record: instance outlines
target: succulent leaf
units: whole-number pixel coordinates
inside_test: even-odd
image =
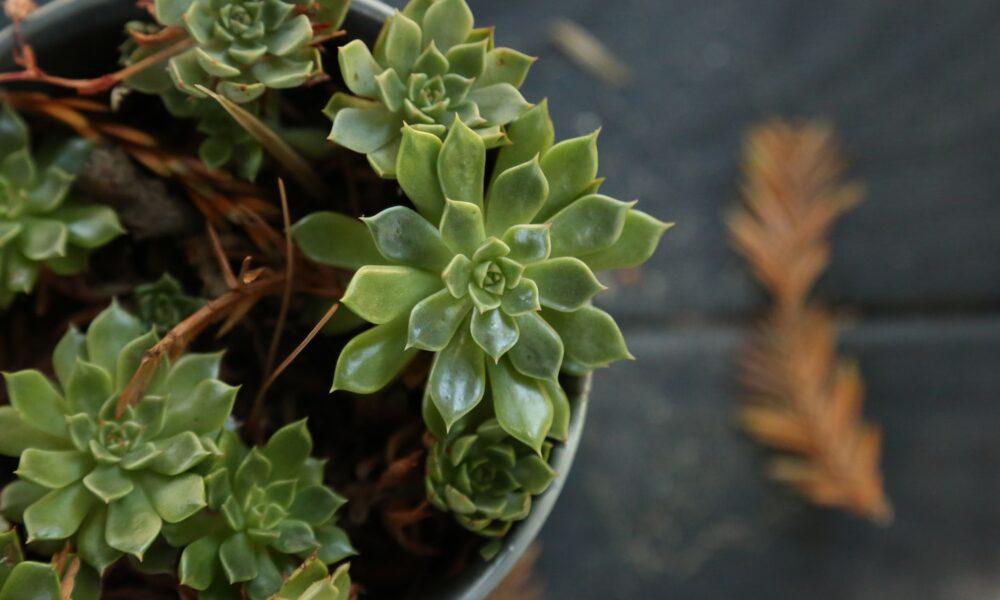
[[[71,186],[90,148],[90,144],[82,139],[67,141],[46,156],[46,163],[38,164],[31,151],[27,125],[9,105],[3,104],[0,108],[0,309],[5,308],[17,294],[31,292],[42,268],[48,268],[61,275],[77,274],[85,268],[90,251],[106,244],[124,232],[114,211],[107,206],[86,204],[72,195]]]

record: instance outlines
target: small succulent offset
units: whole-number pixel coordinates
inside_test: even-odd
[[[527,517],[530,511],[532,497],[546,490],[556,475],[547,462],[551,444],[545,443],[540,456],[509,436],[494,419],[488,419],[470,433],[455,432],[435,441],[428,454],[426,474],[427,495],[430,502],[440,510],[452,512],[459,523],[469,530],[495,540],[482,548],[481,552],[485,558],[490,559],[500,548],[499,539],[506,535],[513,523]]]
[[[220,354],[187,354],[172,364],[165,358],[142,399],[116,418],[116,402],[146,353],[157,341],[157,336],[115,302],[92,322],[85,335],[71,328],[54,350],[53,360],[58,386],[35,369],[5,375],[11,404],[0,408],[0,454],[19,457],[18,480],[4,488],[1,504],[6,516],[25,524],[30,541],[73,540],[81,559],[100,573],[125,553],[141,559],[160,533],[163,524],[183,521],[206,506],[205,484],[197,466],[220,452],[214,440],[231,413],[237,389],[217,380]]]
[[[465,0],[411,0],[404,9],[388,19],[371,52],[361,40],[355,40],[340,48],[339,62],[344,81],[353,95],[336,93],[324,111],[334,121],[329,139],[338,144],[367,155],[371,166],[383,177],[394,178],[403,123],[443,139],[456,120],[462,122],[482,137],[487,149],[502,145],[506,140],[503,128],[531,107],[518,90],[534,59],[509,48],[495,48],[492,28],[473,29],[473,16]]]
[[[204,301],[187,295],[180,283],[169,274],[165,273],[155,282],[137,286],[134,291],[139,317],[156,330],[158,334],[164,334],[204,305]]]
[[[326,213],[311,214],[296,225],[294,235],[307,257],[343,268],[367,261],[355,274],[341,301],[345,307],[376,326],[355,337],[343,350],[335,367],[334,388],[359,393],[374,393],[396,377],[420,349],[436,353],[426,390],[431,405],[424,410],[428,423],[439,417],[448,429],[489,395],[499,427],[539,453],[547,436],[563,439],[568,426],[569,404],[557,378],[561,370],[578,375],[630,356],[620,331],[609,314],[591,305],[592,296],[603,289],[592,270],[637,266],[650,257],[667,226],[627,204],[598,193],[596,134],[552,144],[552,127],[544,103],[512,123],[509,133],[514,143],[499,150],[492,183],[485,185],[486,147],[480,136],[458,121],[443,143],[435,135],[405,126],[397,163],[398,183],[417,209],[395,206],[364,220],[371,234],[368,242],[349,219]]]
[[[74,179],[89,154],[91,144],[81,139],[70,139],[42,154],[39,161],[33,156],[26,124],[8,104],[0,107],[0,309],[8,306],[16,294],[31,292],[43,267],[62,275],[77,274],[85,269],[90,251],[103,245],[124,232],[114,211],[107,206],[88,204],[73,197],[71,190]]]
[[[355,553],[344,531],[336,526],[335,513],[346,501],[323,483],[324,462],[311,457],[312,441],[304,420],[283,427],[272,436],[266,446],[248,450],[233,432],[224,432],[219,444],[222,454],[211,465],[206,476],[207,510],[163,531],[169,544],[186,547],[181,556],[179,574],[182,584],[205,593],[201,597],[264,600],[279,592],[285,578],[307,558],[314,557],[323,566],[337,562]]]
[[[346,0],[323,0],[313,3],[287,2],[283,0],[155,0],[155,14],[161,25],[182,27],[198,42],[195,47],[170,59],[168,70],[178,89],[197,98],[207,97],[195,87],[202,84],[236,103],[246,103],[257,99],[268,89],[284,89],[297,87],[322,71],[319,50],[311,45],[313,38],[313,23],[306,11],[315,7],[317,21],[332,21],[331,26],[336,27],[341,22],[348,6]]]
[[[289,576],[278,592],[274,596],[272,600],[349,600],[350,596],[351,582],[349,574],[349,565],[345,564],[337,568],[333,574],[329,574],[327,565],[317,558],[310,558]]]

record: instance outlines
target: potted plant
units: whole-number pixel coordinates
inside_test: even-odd
[[[82,599],[108,594],[212,598],[346,598],[352,595],[482,598],[499,583],[543,524],[569,467],[582,429],[590,371],[630,356],[617,325],[591,301],[604,288],[594,272],[638,266],[652,255],[667,225],[599,191],[597,134],[556,142],[547,102],[531,103],[518,91],[535,59],[495,44],[493,29],[477,27],[465,0],[413,0],[399,12],[371,0],[146,0],[133,7],[115,0],[56,1],[30,16],[31,3],[7,1],[16,26],[0,35],[0,54],[7,60],[0,118],[0,364],[5,373],[0,439],[2,495],[3,539],[20,553],[19,534],[37,559],[0,574],[0,599],[32,572],[38,589]]]

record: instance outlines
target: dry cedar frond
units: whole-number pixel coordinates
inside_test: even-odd
[[[829,232],[838,217],[862,199],[860,186],[840,183],[845,167],[830,125],[819,123],[791,124],[776,121],[754,128],[748,139],[745,157],[744,205],[729,216],[728,223],[734,246],[746,259],[752,271],[774,299],[774,309],[760,323],[741,360],[741,379],[749,399],[741,411],[742,427],[757,441],[787,454],[772,461],[770,476],[791,485],[816,504],[844,509],[884,523],[892,519],[892,510],[884,491],[879,464],[881,440],[879,429],[862,421],[863,383],[856,365],[837,356],[835,324],[829,313],[809,302],[808,294],[828,263],[830,252]]]

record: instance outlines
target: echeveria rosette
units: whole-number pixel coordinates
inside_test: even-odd
[[[322,71],[319,50],[311,45],[313,38],[313,24],[306,13],[296,9],[307,6],[281,0],[155,0],[156,18],[163,26],[182,26],[198,43],[195,47],[170,59],[168,70],[177,88],[190,95],[201,98],[206,95],[195,87],[202,85],[237,103],[247,103],[256,100],[268,89],[284,89],[297,87]],[[347,9],[345,0],[325,0],[317,3],[325,11],[342,11]]]
[[[514,523],[527,517],[531,509],[532,497],[546,490],[556,475],[547,462],[551,446],[546,442],[540,455],[510,437],[494,419],[489,419],[470,432],[457,432],[435,441],[428,453],[425,479],[428,499],[438,509],[450,512],[463,527],[480,535],[496,539],[480,550],[486,559],[490,558],[500,549],[499,538],[505,536]]]
[[[205,485],[197,466],[219,452],[215,440],[232,409],[237,389],[217,380],[220,354],[187,354],[172,364],[165,358],[141,401],[117,418],[114,413],[118,397],[135,372],[145,352],[157,342],[157,336],[115,302],[92,322],[85,335],[72,328],[58,344],[52,356],[57,385],[35,369],[5,375],[11,405],[0,407],[0,454],[19,457],[18,480],[5,488],[1,499],[4,515],[24,523],[31,542],[72,539],[82,560],[101,572],[124,553],[142,559],[165,523],[180,523],[206,506]]]
[[[7,307],[17,293],[31,293],[42,268],[47,268],[58,274],[67,275],[79,273],[85,269],[90,251],[107,243],[124,232],[114,211],[107,206],[84,203],[73,196],[71,188],[76,175],[83,166],[92,146],[82,139],[71,139],[40,154],[40,161],[32,153],[27,125],[9,105],[0,107],[0,308]]]
[[[139,317],[145,322],[150,325],[160,334],[164,334],[204,305],[206,301],[187,295],[179,282],[168,273],[164,273],[158,281],[136,286],[134,293]]]
[[[666,226],[623,202],[598,194],[596,134],[552,145],[552,128],[544,103],[511,124],[511,135],[521,140],[500,150],[492,183],[485,187],[486,151],[484,140],[460,121],[442,142],[437,136],[406,126],[397,163],[398,182],[417,210],[397,205],[365,220],[372,238],[366,243],[356,224],[345,217],[320,212],[305,218],[293,230],[299,245],[310,258],[336,266],[351,267],[367,260],[354,276],[341,302],[353,312],[376,326],[353,339],[342,352],[336,366],[334,388],[360,393],[376,392],[398,375],[419,349],[436,352],[426,391],[434,411],[424,412],[429,422],[437,412],[447,430],[479,404],[488,392],[500,427],[538,452],[547,436],[565,438],[570,407],[557,378],[561,369],[578,375],[630,356],[618,327],[607,313],[591,305],[591,298],[603,288],[591,270],[639,265],[652,254]]]
[[[324,462],[311,457],[312,440],[304,420],[286,426],[275,433],[264,447],[248,450],[233,432],[225,431],[220,442],[222,455],[209,467],[206,482],[208,508],[187,521],[164,529],[165,538],[174,546],[186,546],[180,559],[179,576],[182,584],[202,592],[202,598],[266,599],[279,592],[284,579],[309,557],[314,557],[325,565],[337,562],[355,553],[346,535],[336,524],[335,512],[346,501],[323,483]]]
[[[461,121],[475,131],[490,149],[506,142],[503,127],[531,107],[518,92],[534,59],[509,48],[494,48],[492,28],[474,29],[473,16],[465,0],[412,0],[405,8],[388,19],[372,51],[359,39],[340,47],[339,62],[344,81],[353,95],[337,93],[324,111],[334,121],[329,139],[340,145],[368,155],[370,164],[382,177],[394,177],[403,123],[443,139],[455,121]]]

